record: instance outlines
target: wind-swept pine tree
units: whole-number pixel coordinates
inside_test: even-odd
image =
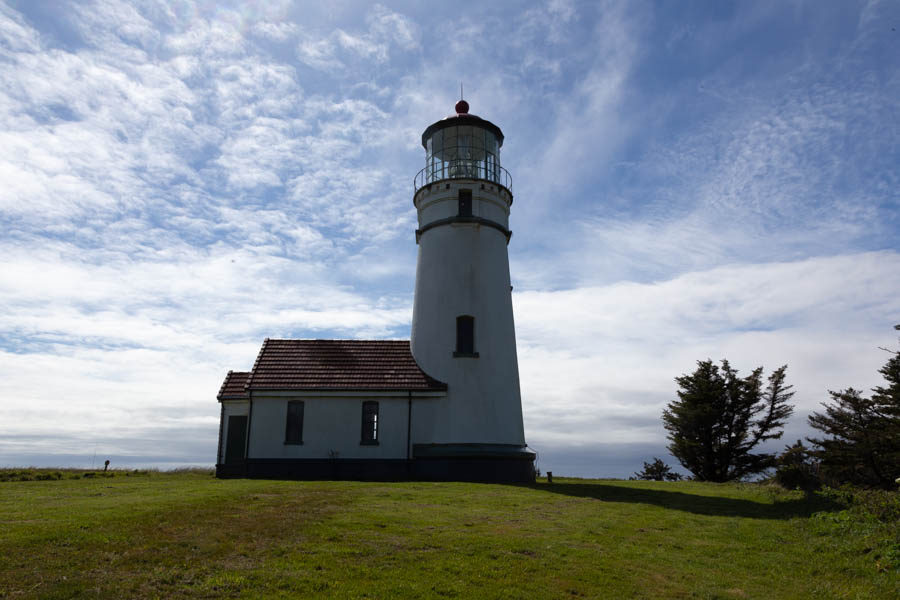
[[[785,384],[787,365],[780,367],[768,379],[768,384],[763,388],[763,368],[759,367],[742,379],[726,360],[721,360],[721,368],[708,360],[698,362],[698,368],[691,374],[677,377],[679,399],[671,402],[663,412],[663,420],[670,442],[668,449],[674,457],[699,480],[721,482],[741,479],[765,471],[775,465],[776,453],[751,453],[758,444],[767,440],[781,438],[783,425],[794,410],[788,402],[793,395],[790,386]]]
[[[874,387],[872,397],[867,398],[858,390],[851,388],[838,391],[829,391],[831,403],[824,402],[825,413],[814,413],[807,418],[810,426],[822,432],[827,437],[819,438],[806,438],[816,447],[821,463],[821,471],[827,482],[842,483],[846,482],[888,488],[895,487],[895,480],[900,474],[900,353],[888,350],[892,355],[880,371],[888,385]]]

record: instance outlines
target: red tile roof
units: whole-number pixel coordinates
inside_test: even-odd
[[[241,372],[229,371],[222,385],[218,394],[218,399],[247,398],[250,396],[245,389],[246,384],[250,374],[249,372]]]
[[[339,390],[368,391],[407,390],[414,391],[447,390],[447,385],[429,376],[420,369],[411,353],[409,341],[373,340],[314,340],[266,339],[244,386],[246,391],[273,390]],[[222,389],[231,389],[228,377]],[[240,375],[232,372],[229,377]]]

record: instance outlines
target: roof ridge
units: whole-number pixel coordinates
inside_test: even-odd
[[[245,381],[244,390],[245,392],[249,392],[250,386],[252,382],[255,372],[259,364],[260,360],[262,356],[265,351],[266,347],[270,340],[267,336],[264,340],[259,352],[250,371],[246,383]]]
[[[217,399],[221,397],[224,392],[226,386],[232,376],[233,370],[229,370],[224,379],[217,395]]]
[[[235,393],[234,387],[248,376],[250,372],[229,370],[225,377],[217,395],[217,399],[221,401],[224,397],[233,397]]]

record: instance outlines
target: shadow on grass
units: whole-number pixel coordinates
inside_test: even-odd
[[[831,500],[819,495],[804,498],[776,499],[773,503],[741,499],[687,493],[680,491],[629,487],[596,483],[560,482],[551,484],[538,483],[525,486],[532,489],[575,497],[592,498],[607,502],[635,503],[659,506],[668,509],[683,511],[702,515],[767,519],[788,519],[796,517],[808,517],[816,512],[836,510],[841,507]]]

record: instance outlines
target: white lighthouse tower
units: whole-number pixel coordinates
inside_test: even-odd
[[[450,478],[516,481],[534,481],[534,453],[527,450],[524,436],[507,245],[510,241],[509,218],[513,198],[511,176],[501,165],[499,152],[505,138],[499,127],[468,112],[468,103],[462,100],[455,105],[455,114],[430,125],[421,136],[427,163],[415,178],[414,202],[418,215],[418,254],[410,350],[422,371],[447,384],[447,397],[416,405],[413,454],[421,474]]]

